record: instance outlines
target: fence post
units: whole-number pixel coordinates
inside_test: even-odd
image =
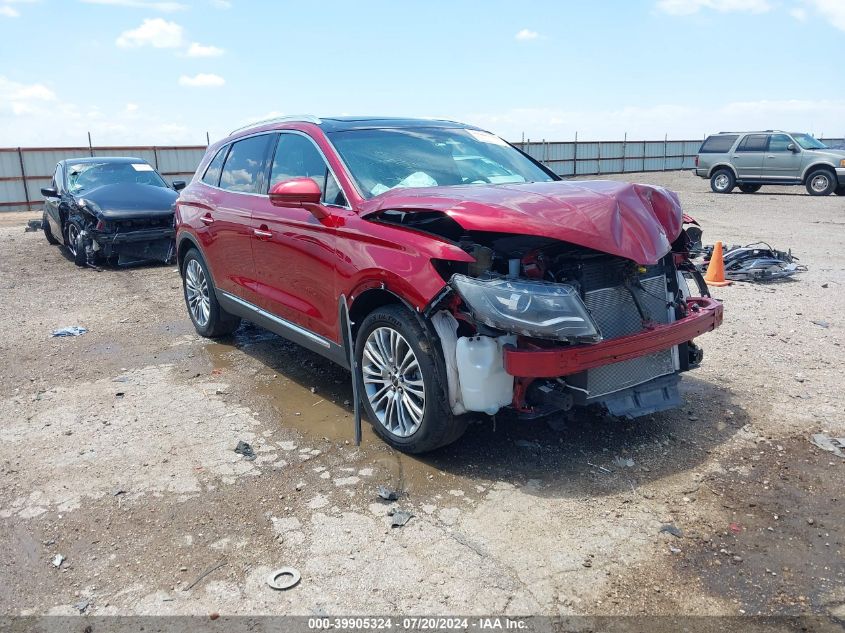
[[[31,201],[28,190],[27,178],[25,170],[24,161],[21,147],[18,147],[17,150],[19,160],[21,175],[21,179],[23,184],[26,204],[28,212],[32,210],[32,206]]]
[[[154,159],[154,163],[156,171],[159,171],[159,167],[158,148],[155,146],[153,146]]]
[[[578,133],[576,130],[575,135],[573,151],[573,177],[578,176],[578,156],[577,152],[578,144]]]
[[[624,134],[623,142],[622,173],[626,172],[627,145],[627,131]]]
[[[92,141],[90,130],[87,134],[88,138],[89,152],[89,154],[92,158],[94,155]]]

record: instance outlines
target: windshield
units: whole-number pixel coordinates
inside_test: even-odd
[[[86,191],[105,185],[128,183],[134,183],[167,188],[167,184],[148,163],[85,162],[69,166],[68,172],[68,188],[71,193]]]
[[[804,149],[810,150],[819,149],[829,149],[826,145],[822,143],[809,134],[800,133],[798,134],[792,134],[793,139]]]
[[[415,128],[411,129],[370,129],[333,132],[328,135],[365,197],[370,198],[394,188],[448,186],[475,184],[497,184],[554,181],[553,177],[503,140],[487,132],[466,129]]]

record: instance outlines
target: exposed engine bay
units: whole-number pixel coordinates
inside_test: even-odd
[[[654,264],[640,265],[632,260],[545,237],[466,231],[442,212],[383,212],[378,219],[438,235],[458,244],[475,262],[434,261],[435,268],[448,285],[427,310],[443,346],[453,412],[478,411],[493,414],[508,406],[524,417],[539,417],[568,411],[577,406],[598,406],[616,416],[635,417],[681,405],[678,373],[697,367],[703,357],[701,349],[691,340],[573,373],[541,377],[507,373],[507,354],[517,348],[540,352],[584,348],[604,341],[619,340],[670,324],[689,315],[688,297],[695,296],[709,297],[705,282],[689,258],[689,249],[698,234],[682,230],[669,252]]]
[[[127,218],[111,218],[106,214],[99,214],[86,210],[78,210],[75,215],[76,221],[84,227],[79,235],[77,248],[82,250],[80,258],[84,252],[84,263],[90,266],[94,266],[103,261],[118,265],[129,265],[150,261],[171,262],[175,254],[173,215]]]

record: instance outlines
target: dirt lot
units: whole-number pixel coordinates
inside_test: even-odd
[[[672,188],[704,228],[706,242],[746,243],[765,240],[780,248],[792,247],[810,269],[796,281],[771,285],[740,284],[714,292],[725,303],[725,325],[702,338],[706,363],[684,378],[685,408],[632,422],[594,419],[554,432],[544,424],[478,419],[460,443],[424,458],[404,456],[380,443],[367,427],[361,448],[353,445],[348,373],[273,335],[245,324],[230,341],[210,342],[196,336],[186,316],[178,274],[171,265],[96,271],[79,269],[38,233],[24,233],[25,214],[0,215],[0,611],[7,614],[528,614],[815,614],[845,618],[845,476],[845,460],[817,449],[807,440],[813,432],[845,437],[845,377],[841,360],[845,338],[845,198],[812,198],[797,188],[765,188],[757,194],[714,195],[706,182],[686,173],[625,175]],[[266,585],[267,572],[286,565],[300,569],[303,581],[291,591],[275,592]],[[90,330],[79,338],[49,338],[54,328],[79,324]],[[403,528],[391,528],[388,511],[397,506],[415,515]],[[405,492],[397,503],[381,502],[375,493],[380,483]],[[250,462],[232,451],[241,439],[254,446],[258,458]]]

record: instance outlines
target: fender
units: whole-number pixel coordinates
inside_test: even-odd
[[[718,164],[714,166],[709,170],[708,174],[708,178],[712,177],[713,173],[720,169],[725,168],[729,169],[733,174],[736,179],[737,177],[737,173],[734,167],[729,163],[725,163],[723,164]]]
[[[836,170],[835,166],[825,162],[817,162],[810,165],[803,170],[801,176],[801,182],[804,183],[808,174],[813,170],[819,168],[823,168],[831,172],[834,176],[834,181],[836,178]]]

